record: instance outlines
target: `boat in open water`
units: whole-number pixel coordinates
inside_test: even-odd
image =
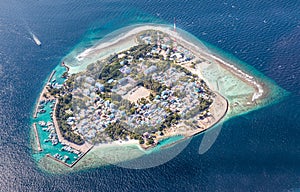
[[[41,46],[41,42],[37,37],[36,35],[32,34],[33,39],[38,46]]]

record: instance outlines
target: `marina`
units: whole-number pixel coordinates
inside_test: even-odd
[[[36,137],[36,142],[41,155],[54,159],[64,164],[65,165],[70,166],[83,156],[87,151],[83,152],[72,147],[75,146],[69,146],[67,142],[63,143],[59,141],[57,131],[58,129],[55,128],[52,118],[53,105],[53,101],[46,101],[43,103],[44,109],[48,112],[41,114],[40,113],[33,124],[35,129]]]
[[[64,139],[57,124],[56,120],[53,115],[56,108],[57,99],[56,101],[53,96],[47,94],[47,86],[60,86],[53,77],[57,72],[56,70],[53,70],[48,79],[41,93],[36,105],[35,111],[33,117],[33,125],[35,136],[35,141],[41,154],[65,165],[71,167],[75,165],[93,146],[86,143],[85,145],[81,146],[71,143]],[[62,74],[57,74],[59,76]]]
[[[94,146],[92,145],[87,142],[86,142],[82,145],[78,145],[68,141],[65,139],[64,139],[62,134],[59,128],[55,115],[52,116],[54,125],[58,138],[59,142],[63,144],[67,145],[83,153],[86,153]],[[55,103],[54,110],[55,111],[57,106],[58,100],[58,98]]]
[[[53,78],[57,71],[53,70],[49,77],[36,105],[35,111],[33,116],[34,120],[33,126],[35,135],[35,140],[39,151],[47,157],[55,160],[69,167],[74,166],[93,146],[87,143],[83,145],[77,145],[68,141],[64,139],[61,132],[59,128],[55,117],[53,114],[56,109],[56,105],[59,100],[55,100],[53,96],[46,95],[48,91],[46,87],[48,86],[59,85]]]

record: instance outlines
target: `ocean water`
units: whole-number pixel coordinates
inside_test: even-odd
[[[114,1],[110,0],[85,2],[76,0],[70,1],[14,1],[2,0],[0,4],[0,161],[0,191],[159,191],[292,191],[300,189],[300,125],[299,121],[300,91],[299,67],[300,59],[300,2],[292,0],[260,1],[233,0],[223,1],[194,0],[186,1],[134,0]],[[147,169],[136,170],[110,166],[61,175],[51,175],[40,170],[33,158],[30,142],[30,120],[35,102],[47,77],[60,62],[62,58],[75,48],[86,48],[96,40],[115,30],[132,24],[149,22],[172,24],[174,16],[178,27],[236,57],[257,69],[291,94],[277,104],[231,119],[224,124],[222,130],[213,146],[205,154],[199,155],[198,150],[203,135],[196,136],[178,156],[165,164]],[[43,42],[41,47],[36,46],[30,35],[31,31]]]

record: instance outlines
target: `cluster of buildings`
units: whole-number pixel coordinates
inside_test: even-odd
[[[151,128],[157,128],[163,121],[167,114],[167,113],[163,107],[160,107],[158,103],[153,103],[139,104],[137,103],[135,107],[135,113],[127,117],[127,123],[129,127],[129,128],[133,128],[135,129],[140,127]],[[139,130],[139,132],[148,131],[150,130]]]
[[[104,100],[100,97],[96,97],[93,103],[88,103],[91,105],[86,109],[81,109],[77,117],[79,121],[77,125],[78,129],[77,128],[78,132],[79,133],[85,137],[86,139],[91,140],[96,137],[97,133],[99,137],[100,136],[102,135],[107,142],[111,141],[110,137],[106,139],[105,128],[107,128],[109,124],[113,124],[117,122],[117,120],[121,118],[121,113],[116,107],[113,103],[108,100]]]
[[[195,57],[189,50],[177,44],[176,40],[172,40],[169,36],[164,36],[164,34],[157,32],[154,33],[146,34],[146,33],[139,36],[139,41],[149,45],[153,45],[152,49],[151,51],[146,53],[144,57],[153,57],[153,55],[158,55],[162,56],[164,60],[168,60],[173,61],[177,63],[187,62],[193,60]]]
[[[78,133],[88,140],[92,140],[96,137],[102,137],[102,142],[110,142],[111,140],[104,131],[109,125],[121,121],[128,125],[128,128],[147,127],[157,128],[165,119],[169,114],[168,110],[175,112],[184,118],[189,111],[198,107],[200,103],[199,97],[208,98],[210,97],[204,86],[200,81],[185,73],[184,71],[172,66],[174,62],[178,64],[188,62],[195,58],[191,52],[183,47],[177,45],[176,41],[170,39],[162,34],[150,35],[143,34],[139,36],[139,41],[143,42],[152,47],[141,54],[139,51],[138,58],[134,51],[129,51],[119,54],[117,58],[121,67],[118,70],[123,74],[121,79],[110,79],[104,84],[109,84],[115,82],[115,86],[111,89],[112,93],[119,95],[118,99],[125,99],[129,92],[138,88],[138,83],[142,80],[137,77],[149,78],[169,88],[162,91],[152,100],[145,98],[143,102],[134,102],[134,112],[128,115],[128,109],[120,109],[119,106],[115,105],[114,98],[102,98],[97,93],[106,91],[105,86],[92,77],[85,74],[76,77],[75,81],[77,85],[72,92],[73,98],[80,99],[77,106],[73,101],[73,107],[76,113],[69,111],[71,117],[68,118],[67,123]],[[163,70],[156,64],[157,55],[163,60],[173,61],[170,67]],[[146,60],[150,61],[145,65]]]
[[[83,136],[86,140],[92,141],[96,137],[103,137],[100,139],[104,142],[108,142],[113,141],[105,133],[105,128],[110,124],[114,124],[123,114],[119,111],[114,103],[110,100],[105,100],[97,95],[97,92],[103,92],[105,88],[103,85],[90,76],[83,75],[79,76],[75,79],[77,85],[73,91],[74,98],[73,103],[73,107],[75,112],[70,112],[74,115],[67,119],[67,123],[72,126],[73,130]]]

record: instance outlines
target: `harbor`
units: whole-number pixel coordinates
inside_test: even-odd
[[[92,149],[93,145],[86,143],[83,145],[77,145],[70,142],[64,139],[57,123],[54,113],[58,100],[48,91],[47,87],[55,87],[59,88],[61,86],[65,79],[59,77],[63,74],[57,74],[57,70],[53,70],[48,79],[41,93],[37,102],[33,116],[34,139],[36,143],[39,156],[53,159],[58,162],[64,165],[69,167],[73,167],[86,153]],[[59,72],[63,72],[67,68],[62,64],[63,69],[59,69]]]
[[[39,113],[33,124],[35,135],[35,140],[38,147],[39,152],[37,155],[54,158],[57,161],[65,165],[71,166],[80,159],[88,152],[90,148],[84,150],[74,145],[70,146],[70,143],[65,140],[61,139],[62,135],[60,134],[59,129],[55,124],[52,117],[55,103],[55,100],[48,100],[39,105],[43,107],[44,113]]]

